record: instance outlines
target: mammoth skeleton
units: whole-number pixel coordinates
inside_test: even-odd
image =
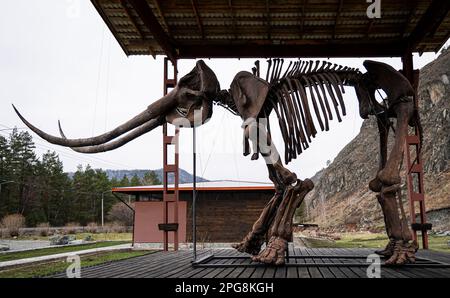
[[[336,119],[341,121],[346,112],[343,96],[345,86],[354,87],[358,98],[360,116],[365,119],[370,115],[376,116],[379,130],[380,152],[379,170],[374,179],[370,181],[369,188],[374,191],[383,212],[389,242],[384,250],[377,252],[388,257],[387,264],[402,264],[415,261],[416,244],[412,238],[398,193],[400,185],[400,170],[404,147],[409,125],[416,125],[419,120],[413,101],[414,90],[409,82],[401,73],[384,63],[366,60],[364,66],[368,72],[362,73],[356,69],[318,61],[292,61],[286,66],[283,59],[270,59],[265,80],[247,71],[238,72],[228,90],[221,90],[214,72],[200,59],[192,71],[180,79],[176,87],[165,96],[151,104],[143,112],[109,132],[90,138],[72,139],[66,138],[59,124],[61,138],[47,134],[31,124],[14,108],[19,117],[31,130],[50,143],[70,147],[77,152],[88,153],[105,152],[119,147],[165,123],[175,123],[180,119],[192,125],[200,125],[213,115],[213,103],[224,107],[244,120],[244,155],[249,155],[253,149],[252,160],[261,156],[265,160],[270,178],[275,187],[275,194],[265,206],[259,218],[241,242],[232,246],[237,250],[251,254],[254,261],[279,265],[284,264],[288,240],[291,236],[294,212],[314,185],[310,179],[301,180],[283,165],[281,158],[271,140],[271,128],[267,119],[272,112],[276,114],[284,143],[284,163],[288,163],[303,152],[318,132],[318,125],[322,131],[329,129],[329,121]],[[394,147],[388,155],[387,142],[391,118],[397,118]],[[376,100],[375,92],[381,88],[387,96],[381,103]],[[265,240],[268,244],[262,249]]]

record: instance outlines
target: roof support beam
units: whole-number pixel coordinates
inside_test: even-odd
[[[230,12],[232,20],[233,32],[234,37],[237,38],[237,34],[235,13],[234,10],[232,0],[229,0],[229,4]]]
[[[201,58],[249,58],[272,57],[295,58],[301,57],[306,58],[341,57],[390,57],[394,56],[401,57],[405,51],[405,45],[399,40],[383,43],[378,42],[356,43],[331,43],[315,41],[314,43],[296,44],[279,44],[281,45],[267,44],[262,45],[254,43],[250,44],[206,45],[199,46],[196,44],[180,46],[178,58],[182,59]]]
[[[170,35],[171,33],[170,29],[168,25],[168,23],[167,23],[162,10],[160,5],[159,0],[154,0],[154,3],[156,8],[158,12],[161,17],[162,21],[164,25],[167,29],[168,34]]]
[[[92,3],[99,14],[105,22],[107,26],[111,32],[116,38],[118,42],[122,49],[128,57],[131,54],[122,40],[116,37],[119,36],[119,35],[115,27],[111,22],[111,20],[110,20],[101,6],[98,0],[91,0],[91,4]]]
[[[335,25],[333,29],[333,39],[337,38],[336,37],[336,34],[339,20],[343,5],[343,1],[345,0],[339,0],[338,8],[336,14],[335,21]]]
[[[144,35],[142,31],[140,30],[138,25],[137,24],[135,20],[132,16],[126,2],[126,0],[121,0],[120,2],[126,14],[133,26],[136,31],[142,40],[144,39]]]
[[[271,23],[270,6],[270,0],[266,0],[266,19],[267,25],[266,23],[267,29],[268,39],[271,40]]]
[[[403,38],[407,32],[407,30],[411,22],[411,21],[415,14],[416,9],[417,11],[418,0],[411,0],[407,2],[410,8],[410,11],[408,15],[407,20],[404,25],[403,29],[401,33],[401,37]]]
[[[408,39],[408,49],[414,51],[420,42],[425,38],[429,36],[433,36],[436,31],[450,10],[450,1],[437,0],[433,0],[424,14],[418,22],[416,26],[410,35]]]
[[[196,18],[197,24],[199,28],[200,33],[203,40],[205,37],[204,29],[200,15],[198,9],[198,5],[197,0],[191,0],[192,7]]]
[[[369,38],[369,35],[373,27],[374,23],[374,19],[370,19],[369,23],[368,23],[365,36],[367,37],[365,38]]]
[[[306,16],[306,9],[308,0],[302,0],[301,13],[301,18],[302,16],[300,27],[300,38],[303,39],[304,35],[304,27]]]
[[[145,25],[152,34],[157,43],[161,46],[167,57],[173,62],[176,60],[176,50],[173,43],[170,38],[163,29],[157,19],[153,13],[146,0],[127,0],[135,10]]]

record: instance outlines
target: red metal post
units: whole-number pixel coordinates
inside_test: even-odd
[[[421,144],[420,132],[417,123],[412,134],[408,134],[405,144],[405,152],[408,195],[410,210],[410,214],[413,239],[417,242],[417,230],[421,231],[422,239],[422,245],[423,249],[428,249],[428,236],[427,232],[428,226],[426,217],[425,201],[423,179],[424,175],[422,158],[420,150]],[[412,53],[408,52],[402,59],[403,65],[403,73],[411,82],[414,88],[414,103],[417,110],[418,108],[418,98],[417,93],[419,78],[419,70],[413,70],[413,62]],[[420,223],[416,223],[416,216],[415,203],[419,202],[419,215]],[[415,154],[415,158],[411,159],[411,148]]]
[[[168,135],[167,124],[163,124],[163,129],[163,223],[162,227],[163,233],[164,251],[169,251],[169,232],[174,232],[174,250],[178,250],[179,241],[178,236],[178,210],[179,188],[178,190],[179,182],[179,159],[178,155],[179,149],[179,129],[175,128],[175,135],[172,136]],[[167,57],[164,60],[164,95],[168,93],[170,88],[174,88],[177,82],[177,62],[172,63]],[[173,165],[168,163],[168,146],[174,146],[175,151],[174,161]],[[169,205],[173,203],[173,222],[169,222]],[[169,189],[169,174],[173,174],[174,180],[174,187]],[[173,65],[173,77],[169,79],[169,73],[168,71],[169,63]]]

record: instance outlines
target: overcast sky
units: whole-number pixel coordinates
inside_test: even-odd
[[[58,135],[57,122],[59,118],[68,137],[89,137],[109,130],[133,117],[162,95],[162,57],[154,59],[150,56],[126,56],[90,2],[86,0],[17,0],[4,2],[0,14],[0,135],[8,135],[10,127],[26,128],[12,110],[11,103],[15,104],[25,117],[38,127],[51,134]],[[251,161],[250,156],[242,157],[242,138],[241,119],[216,106],[211,121],[198,129],[198,173],[208,179],[232,179],[256,181],[268,181],[266,168],[262,159]],[[76,153],[67,148],[52,145],[33,134],[39,155],[48,150],[56,151],[62,160],[66,171],[74,171],[78,164],[89,164],[95,168],[112,169],[154,169],[162,167],[162,130],[159,128],[112,152],[90,155]],[[359,131],[362,121],[359,117],[357,101],[352,88],[345,95],[348,114],[340,124],[333,120],[329,132],[320,132],[308,150],[287,166],[302,178],[310,177],[326,165],[326,160],[332,160],[339,152]],[[235,74],[242,70],[251,70],[255,59],[214,59],[205,61],[216,74],[223,89],[228,89]],[[192,171],[192,132],[188,128],[181,131],[180,148],[180,167]],[[434,53],[427,53],[419,57],[415,54],[414,61],[416,68],[423,66],[437,57]],[[363,59],[331,59],[332,62],[363,69]],[[179,65],[179,78],[195,66],[195,60],[180,60]],[[281,141],[277,123],[273,122],[274,138],[279,150],[283,152],[284,145]],[[386,62],[397,68],[401,67],[400,58],[386,59],[373,59]],[[265,74],[265,63],[262,63],[262,74]]]

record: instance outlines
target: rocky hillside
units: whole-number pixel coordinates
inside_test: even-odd
[[[378,162],[378,135],[376,121],[370,118],[364,122],[359,134],[343,149],[329,166],[316,174],[313,178],[316,188],[306,197],[306,217],[300,220],[318,223],[321,227],[348,227],[371,228],[383,226],[382,214],[374,194],[368,188],[368,182],[376,175]],[[425,173],[426,205],[430,221],[438,228],[450,228],[450,211],[450,90],[450,52],[448,48],[434,61],[423,68],[420,73],[419,94],[420,115],[424,131],[424,142],[422,151],[425,164]],[[403,191],[404,200],[406,200],[406,191]]]

